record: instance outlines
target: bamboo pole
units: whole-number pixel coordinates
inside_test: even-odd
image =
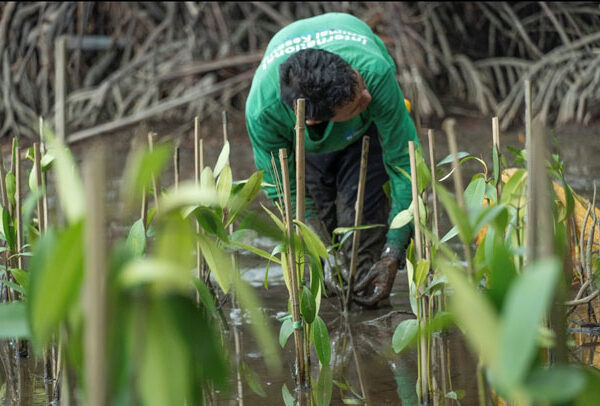
[[[525,112],[526,151],[527,163],[527,204],[526,211],[527,219],[525,236],[526,252],[526,263],[532,263],[536,258],[535,244],[537,240],[537,214],[535,205],[536,197],[536,190],[537,186],[535,183],[536,177],[534,162],[535,147],[532,143],[532,122],[531,99],[531,84],[529,80],[524,80]]]
[[[435,147],[434,132],[431,128],[428,132],[429,156],[430,160],[431,175],[433,200],[433,227],[434,235],[439,239],[439,218],[437,200],[437,192],[435,187],[436,181],[436,175],[435,152],[434,154]]]
[[[47,195],[48,193],[46,188],[47,184],[47,180],[46,175],[42,169],[41,173],[41,177],[43,193],[42,201],[43,203],[43,211],[44,221],[43,228],[45,232],[48,227],[48,200]],[[46,149],[44,137],[44,122],[42,117],[40,117],[40,151],[41,155],[40,160],[46,153]]]
[[[64,142],[66,138],[66,108],[67,86],[66,80],[67,70],[67,50],[66,37],[62,36],[55,41],[55,129],[57,138],[61,141]]]
[[[16,185],[15,194],[15,215],[17,239],[17,265],[18,269],[23,269],[22,249],[23,249],[22,231],[21,196],[21,173],[20,150],[17,138],[13,138],[13,142],[15,178]]]
[[[202,169],[202,165],[201,142],[199,135],[199,118],[197,115],[194,119],[194,179],[195,185],[199,187],[200,183],[200,174]],[[200,244],[197,240],[196,245],[196,277],[199,279],[203,279],[202,270],[202,260],[203,260],[201,252]],[[196,232],[199,233],[200,231],[200,225],[196,221]],[[197,302],[200,303],[200,298],[198,292],[196,295]]]
[[[105,199],[105,149],[103,145],[98,145],[88,152],[84,167],[86,203],[89,213],[86,219],[85,236],[86,250],[85,301],[85,308],[86,320],[84,334],[84,346],[87,364],[85,369],[86,381],[86,404],[92,406],[104,406],[108,399],[106,388],[105,342],[106,338],[106,252]]]
[[[296,102],[296,125],[295,129],[296,133],[296,219],[301,222],[305,223],[305,141],[304,137],[305,133],[305,99],[300,98]]]
[[[37,188],[43,192],[42,178],[41,174],[42,170],[41,165],[41,158],[40,147],[39,143],[33,143],[34,153],[34,162],[36,177],[36,182]],[[38,229],[41,235],[45,231],[44,227],[45,223],[43,205],[43,199],[41,195],[37,200],[38,222]]]
[[[294,238],[292,216],[292,209],[290,185],[287,152],[285,148],[279,149],[279,156],[282,173],[282,179],[284,190],[284,196],[286,220],[287,231],[289,270],[290,290],[292,305],[292,318],[294,325],[294,338],[296,349],[297,372],[300,387],[305,388],[305,372],[303,342],[302,331],[302,323],[300,316],[298,297],[298,285],[296,269],[294,245]]]
[[[414,141],[409,141],[408,144],[409,148],[409,152],[411,175],[412,198],[415,238],[415,253],[417,262],[421,261],[423,252],[422,247],[420,224],[419,201],[416,163],[415,148]]]
[[[177,190],[179,186],[180,172],[180,150],[179,145],[177,145],[174,150],[173,160],[174,168],[174,184],[175,190]]]
[[[493,117],[492,121],[493,137],[493,144],[495,148],[498,158],[499,171],[499,175],[498,175],[500,179],[497,180],[497,184],[496,188],[497,192],[497,200],[500,201],[501,194],[502,190],[502,171],[500,159],[500,141],[499,122],[498,117]]]
[[[159,197],[160,193],[158,179],[153,174],[152,179],[152,184],[154,191],[153,195],[154,195],[155,208],[157,213],[159,212]],[[148,141],[149,149],[152,153],[154,147],[155,139],[156,141],[157,134],[153,132],[149,132],[151,133],[148,133]]]
[[[357,197],[355,205],[355,217],[354,226],[357,227],[362,224],[363,210],[367,168],[368,160],[369,143],[370,141],[369,137],[363,137],[361,155],[361,161],[359,177],[359,182],[357,190]],[[352,248],[352,254],[350,268],[350,273],[347,293],[346,298],[346,310],[351,309],[352,295],[354,287],[354,279],[358,263],[358,253],[360,238],[360,230],[355,230],[353,235]]]

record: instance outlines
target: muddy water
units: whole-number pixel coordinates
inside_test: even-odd
[[[334,298],[323,299],[321,314],[328,326],[332,345],[332,368],[335,381],[349,385],[372,405],[397,404],[416,405],[415,389],[417,373],[416,350],[410,350],[400,355],[394,353],[391,348],[393,330],[401,321],[412,317],[407,296],[406,272],[399,272],[389,303],[375,310],[364,310],[355,307],[346,324],[340,316],[338,300]],[[245,383],[237,390],[234,370],[229,392],[214,394],[213,404],[283,405],[281,391],[284,384],[290,389],[294,387],[290,371],[293,363],[293,344],[291,340],[283,350],[285,369],[281,375],[274,375],[265,369],[259,349],[240,315],[228,308],[233,322],[238,321],[241,346],[241,358],[258,374],[267,398],[259,397]],[[593,189],[593,183],[600,176],[600,125],[588,127],[569,126],[553,130],[556,140],[553,150],[560,153],[566,165],[566,180],[577,192],[591,200]],[[133,219],[120,216],[122,208],[113,203],[118,200],[120,181],[135,129],[131,128],[102,137],[110,147],[106,203],[113,216],[109,224],[109,235],[112,241],[124,236]],[[31,359],[21,359],[21,378],[7,376],[6,357],[0,371],[0,399],[2,404],[47,405],[41,362]],[[265,313],[269,316],[276,335],[280,327],[276,318],[285,313],[287,296],[280,269],[271,267],[268,290],[263,285],[265,263],[250,255],[241,255],[243,277],[253,284],[262,301]],[[449,365],[452,387],[447,390],[465,390],[463,405],[476,404],[475,371],[473,357],[457,332],[450,332],[447,336],[450,356]],[[469,152],[491,164],[491,118],[462,118],[458,120],[458,150]],[[252,152],[243,128],[243,122],[231,124],[231,160],[234,177],[239,180],[248,177],[254,170]],[[181,179],[192,179],[193,167],[192,127],[181,130],[181,122],[170,125],[162,123],[148,126],[161,136],[178,140],[180,144]],[[220,131],[217,124],[205,134],[206,165],[214,165],[220,149]],[[518,129],[501,134],[502,149],[510,164],[512,156],[505,147],[524,148],[523,130]],[[445,134],[436,130],[435,137],[437,162],[448,154]],[[350,390],[342,390],[334,384],[331,404],[342,404],[344,398],[357,398]],[[87,141],[72,145],[73,154],[81,160],[92,143]],[[173,183],[173,170],[168,168],[161,179],[162,186],[167,187]],[[466,163],[465,182],[475,173],[481,170],[476,164]],[[318,376],[318,363],[313,352],[313,376]],[[440,128],[439,123],[425,123],[424,127]],[[449,230],[448,221],[442,221],[442,232]],[[2,144],[5,155],[8,150],[8,142],[4,139]],[[269,203],[261,196],[255,204],[258,209],[260,202]],[[427,137],[421,136],[423,146],[427,149]],[[262,241],[266,249],[269,243]]]

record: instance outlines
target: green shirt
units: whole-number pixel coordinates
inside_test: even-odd
[[[408,141],[412,140],[418,143],[415,127],[406,108],[403,95],[395,77],[396,70],[394,62],[382,42],[365,23],[353,16],[341,13],[330,13],[297,21],[284,28],[273,37],[255,74],[246,104],[246,123],[253,149],[257,168],[264,171],[264,182],[275,185],[271,157],[272,153],[280,174],[278,152],[279,148],[286,148],[288,153],[290,177],[293,200],[295,195],[295,115],[292,109],[283,103],[280,96],[279,66],[292,54],[302,49],[311,48],[323,49],[339,55],[360,73],[373,99],[363,113],[345,122],[329,122],[323,134],[315,133],[309,125],[305,129],[305,151],[312,153],[323,153],[341,150],[359,139],[373,122],[376,126],[383,152],[383,161],[390,180],[392,203],[389,221],[399,212],[409,207],[412,200],[411,181],[396,168],[401,168],[410,173]],[[398,229],[390,229],[387,234],[387,243],[403,248],[410,238],[411,225]],[[276,187],[265,187],[268,198],[277,199]],[[306,201],[307,217],[311,215],[308,209],[312,202]]]

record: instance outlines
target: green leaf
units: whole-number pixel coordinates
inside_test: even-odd
[[[310,290],[305,286],[303,286],[300,302],[300,311],[305,321],[309,324],[313,322],[316,315],[316,305],[315,300]]]
[[[478,208],[482,205],[486,189],[486,184],[484,179],[479,175],[475,175],[479,177],[477,177],[471,181],[467,187],[464,192],[464,197],[466,205],[470,208]]]
[[[233,180],[232,179],[232,173],[231,169],[229,165],[225,165],[221,173],[217,182],[217,191],[218,203],[219,207],[226,207],[226,206],[231,194]]]
[[[184,338],[176,327],[174,318],[166,306],[161,306],[161,302],[152,302],[146,314],[146,331],[144,336],[142,353],[140,359],[140,369],[137,378],[143,404],[151,406],[176,405],[181,405],[185,403],[185,399],[188,392],[188,380],[190,375],[189,366],[189,351]],[[164,368],[168,365],[168,373]]]
[[[266,393],[260,382],[260,378],[258,376],[245,362],[241,361],[240,364],[241,369],[246,382],[252,391],[256,394],[263,398],[267,397]]]
[[[53,137],[48,137],[48,143],[49,149],[55,157],[56,183],[56,187],[60,203],[67,219],[69,223],[74,223],[83,217],[85,210],[85,202],[82,182],[77,171],[77,166],[68,148],[64,145],[62,141]]]
[[[330,366],[323,366],[321,369],[315,390],[316,404],[315,406],[326,406],[330,405],[331,401],[333,385],[333,375]]]
[[[200,234],[197,235],[202,253],[206,261],[209,268],[215,277],[216,281],[224,292],[224,293],[228,293],[230,285],[231,276],[233,275],[234,271],[233,265],[230,256],[223,251],[217,244],[217,243],[207,236]]]
[[[453,161],[453,154],[450,154],[447,156],[438,163],[437,166],[441,166],[445,164],[452,163]],[[471,156],[469,153],[465,152],[458,152],[457,155],[458,160],[460,160],[463,158]]]
[[[500,337],[501,343],[501,352],[499,373],[497,377],[505,390],[509,391],[518,385],[524,380],[535,355],[538,332],[538,328],[549,308],[556,283],[561,272],[561,265],[556,258],[537,261],[527,266],[523,273],[512,286],[507,295],[506,301],[502,316],[503,329]]]
[[[119,283],[125,288],[130,288],[142,285],[149,284],[157,294],[180,293],[188,293],[192,276],[188,269],[170,261],[153,258],[139,258],[128,263],[119,275]]]
[[[409,319],[401,322],[397,327],[394,332],[392,339],[392,345],[395,352],[399,353],[403,350],[416,339],[418,331],[418,321],[415,319]]]
[[[426,280],[430,267],[430,261],[422,259],[422,260],[418,262],[416,271],[414,276],[415,280],[414,281],[417,288],[418,288],[422,285],[423,285]]]
[[[559,365],[555,365],[547,369],[543,368],[535,370],[527,379],[525,385],[525,391],[534,402],[550,402],[553,404],[561,404],[570,401],[578,395],[586,387],[586,375],[581,369],[575,366]]]
[[[316,257],[327,258],[328,255],[327,250],[320,238],[316,234],[316,233],[303,223],[296,220],[294,220],[294,224],[300,228],[303,240],[310,254]]]
[[[217,237],[221,240],[226,241],[228,240],[228,236],[226,231],[221,220],[217,215],[214,210],[204,206],[199,206],[194,212],[195,217],[200,225],[204,231]]]
[[[160,202],[161,214],[167,213],[176,210],[187,208],[186,214],[192,212],[198,205],[212,207],[216,205],[218,201],[216,189],[204,188],[188,181],[189,182],[182,182],[176,190],[170,190],[167,194],[162,197]],[[193,209],[189,208],[193,205]]]
[[[284,348],[287,341],[294,331],[293,322],[290,317],[289,319],[284,320],[280,328],[279,337],[279,343],[282,349],[283,348]]]
[[[392,221],[390,225],[391,229],[399,228],[403,227],[413,221],[413,204],[412,202],[408,209],[402,211],[397,214]]]
[[[16,231],[14,225],[13,220],[8,211],[2,206],[2,231],[8,245],[12,251],[16,251]]]
[[[7,280],[0,279],[0,283],[5,285],[14,290],[24,295],[26,295],[27,291],[20,285],[17,283]]]
[[[447,190],[437,183],[435,185],[439,197],[446,210],[447,211],[452,223],[457,227],[459,236],[462,242],[468,244],[473,240],[473,232],[467,214],[458,205],[455,199]]]
[[[16,281],[23,289],[28,290],[29,284],[29,273],[26,271],[19,269],[14,268],[10,271]]]
[[[194,281],[194,286],[195,284],[200,299],[202,303],[207,309],[208,313],[216,317],[217,315],[217,310],[214,301],[213,297],[209,289],[206,285],[201,279],[195,278]]]
[[[313,339],[318,358],[322,365],[326,366],[330,364],[331,346],[328,331],[326,326],[324,322],[321,317],[317,315],[314,320],[312,324],[312,329]]]
[[[65,319],[69,310],[77,302],[83,277],[83,220],[79,220],[57,236],[50,229],[38,240],[30,266],[30,281],[28,294],[30,323],[34,340],[34,344],[38,349],[48,343],[52,335],[57,332],[59,324]]]
[[[121,194],[126,202],[131,205],[141,198],[142,194],[150,188],[153,177],[157,179],[172,155],[172,145],[164,143],[159,143],[153,147],[152,151],[145,149],[136,149],[128,159],[123,176],[123,182],[121,188]]]
[[[226,226],[231,225],[242,209],[246,207],[256,196],[260,190],[263,172],[259,171],[251,175],[239,192],[231,196],[227,206],[229,209],[229,215]]]
[[[229,161],[230,149],[230,145],[228,141],[225,141],[225,142],[216,163],[214,169],[214,176],[216,177],[218,176]]]
[[[282,388],[282,395],[285,405],[286,406],[295,406],[297,403],[294,397],[290,392],[285,383]]]
[[[523,169],[517,169],[509,179],[503,186],[502,190],[502,194],[500,200],[501,203],[509,203],[513,201],[513,198],[522,197],[523,193],[522,187],[524,182],[526,178],[526,171]]]
[[[128,248],[134,255],[139,256],[143,255],[146,247],[146,231],[142,219],[139,219],[134,223],[129,232],[128,237],[126,241],[126,245]]]
[[[13,302],[11,303],[4,303],[0,304],[0,338],[6,339],[11,338],[29,338],[30,334],[27,318],[26,305],[22,302]]]
[[[455,390],[457,391],[452,391],[445,394],[445,397],[449,399],[455,400],[457,401],[465,397],[465,391],[463,390]]]
[[[443,243],[450,240],[454,237],[458,235],[458,228],[455,226],[454,226],[446,233],[448,234],[444,235],[440,241],[441,242]]]
[[[7,192],[7,196],[10,204],[13,206],[15,205],[16,183],[16,180],[15,176],[12,172],[8,172],[5,177],[5,181]]]
[[[194,268],[195,258],[193,254],[195,250],[194,232],[189,222],[176,213],[167,217],[160,225],[160,229],[155,247],[155,258],[173,263],[183,268],[188,269]]]
[[[459,326],[464,333],[467,340],[480,356],[485,365],[489,367],[491,371],[496,371],[499,361],[501,325],[498,317],[491,304],[479,293],[475,287],[470,285],[463,273],[455,265],[440,259],[437,263],[437,269],[441,270],[447,277],[449,282],[453,289],[453,294],[451,298],[451,307]]]

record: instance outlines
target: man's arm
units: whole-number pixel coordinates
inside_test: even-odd
[[[396,168],[401,168],[410,174],[410,165],[408,147],[408,141],[413,140],[418,146],[418,139],[415,126],[407,110],[402,92],[395,78],[394,71],[391,69],[379,79],[373,89],[369,89],[372,95],[372,116],[378,131],[383,151],[383,159],[386,171],[390,179],[392,206],[389,217],[388,224],[401,211],[409,207],[412,200],[411,181]],[[407,245],[412,233],[412,223],[399,229],[390,229],[387,234],[387,245],[401,250]]]

